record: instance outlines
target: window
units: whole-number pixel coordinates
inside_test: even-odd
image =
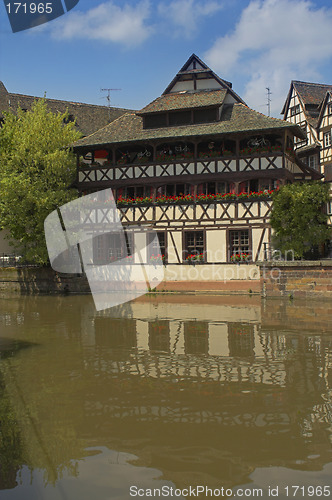
[[[308,166],[312,168],[317,170],[318,168],[318,156],[316,155],[312,155],[308,157]]]
[[[300,113],[300,105],[298,104],[290,108],[290,116],[293,116],[299,113]]]
[[[130,198],[129,199],[150,197],[151,195],[151,187],[149,186],[128,186],[126,187],[121,187],[117,188],[117,199],[121,198],[126,199]]]
[[[204,123],[215,122],[217,119],[217,109],[215,108],[211,108],[209,109],[195,110],[194,113],[194,123]]]
[[[169,125],[172,126],[183,125],[192,123],[191,122],[191,111],[180,111],[178,112],[173,112],[169,113]]]
[[[330,147],[331,145],[331,131],[324,133],[324,147]]]
[[[243,254],[249,254],[250,247],[249,244],[249,230],[233,230],[229,232],[230,255],[230,260],[235,260],[231,257]]]
[[[257,179],[252,179],[252,180],[241,182],[239,185],[239,193],[243,193],[258,192],[259,190],[259,180]]]
[[[227,182],[217,182],[216,185],[216,193],[223,194],[225,194],[229,192],[230,190],[229,186]]]
[[[99,235],[93,238],[94,259],[96,264],[104,265],[125,258],[133,254],[133,245],[132,234],[122,233],[111,233]]]
[[[204,252],[204,231],[189,231],[184,234],[185,239],[184,250],[184,259],[187,260],[189,256],[195,256],[202,258],[198,260],[203,260]]]
[[[331,115],[332,115],[332,103],[329,103],[328,106],[328,114]]]
[[[158,113],[154,114],[148,115],[144,117],[144,128],[154,128],[165,127],[167,124],[167,117],[166,113]]]
[[[160,254],[164,257],[162,258],[163,262],[167,262],[166,247],[166,233],[163,231],[159,231],[156,233],[150,234],[148,235],[149,249],[149,256],[148,254],[149,261],[153,263],[154,261],[158,260],[158,255]],[[155,236],[155,234],[157,234],[158,242]],[[159,246],[158,244],[159,241]]]

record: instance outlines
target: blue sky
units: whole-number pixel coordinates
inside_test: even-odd
[[[0,78],[10,92],[42,96],[46,92],[48,97],[97,104],[106,104],[105,93],[101,93],[100,88],[121,88],[111,93],[111,102],[114,106],[139,109],[160,95],[177,72],[192,53],[196,53],[221,77],[233,83],[234,90],[253,108],[263,113],[267,112],[266,86],[271,88],[271,113],[278,118],[292,79],[332,84],[332,0],[137,0],[119,1],[81,0],[72,11],[55,20],[36,28],[13,34],[5,10],[4,3],[0,3]]]

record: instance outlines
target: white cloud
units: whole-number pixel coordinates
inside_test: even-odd
[[[137,46],[150,36],[153,30],[145,24],[150,14],[150,5],[148,0],[143,0],[134,6],[126,4],[120,7],[111,1],[106,2],[85,12],[77,11],[73,11],[67,14],[53,25],[52,34],[56,39],[70,39],[79,38],[108,41],[118,43],[127,46]]]
[[[163,3],[158,6],[158,10],[160,17],[167,21],[171,21],[172,25],[173,34],[183,36],[188,38],[192,36],[197,28],[199,20],[203,17],[212,15],[223,8],[221,1],[185,0],[174,0],[166,4],[167,3]]]
[[[311,1],[303,0],[253,0],[242,12],[240,19],[233,32],[216,40],[212,47],[205,55],[208,64],[223,77],[227,79],[232,75],[242,75],[247,81],[243,97],[250,106],[265,113],[267,109],[260,109],[266,100],[266,87],[270,87],[272,94],[272,114],[278,116],[280,112],[292,79],[315,81],[320,78],[319,68],[324,62],[331,65],[332,49],[332,8],[317,8]]]

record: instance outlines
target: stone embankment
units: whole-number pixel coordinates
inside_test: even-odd
[[[315,298],[332,298],[332,260],[320,260],[322,261],[270,262],[261,262],[256,265],[245,264],[231,265],[207,265],[192,267],[166,265],[164,281],[158,286],[156,291],[163,292],[190,292],[220,294],[260,294],[264,297]],[[50,268],[26,267],[28,268],[0,268],[0,292],[29,294],[40,293],[90,293],[89,283],[84,275],[67,275],[56,273]]]

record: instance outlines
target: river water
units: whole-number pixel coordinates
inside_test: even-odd
[[[332,309],[328,302],[310,302],[262,300],[258,297],[164,295],[144,298],[96,313],[91,296],[27,296],[0,298],[0,500],[100,500],[140,498],[228,498],[332,498]]]

